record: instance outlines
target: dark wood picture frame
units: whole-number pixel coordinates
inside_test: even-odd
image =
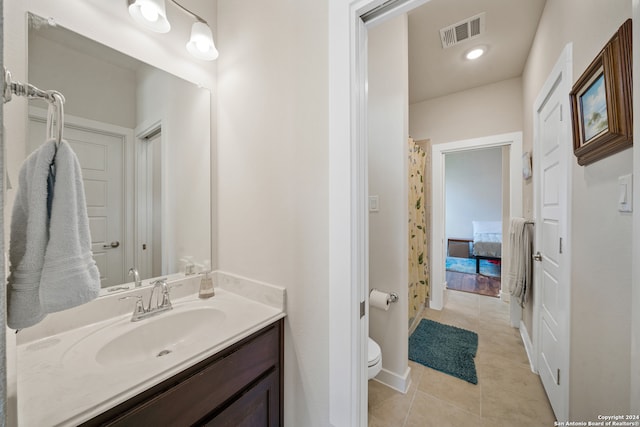
[[[633,146],[632,81],[632,22],[629,18],[618,30],[575,83],[570,94],[572,119],[574,152],[580,165],[587,165]]]

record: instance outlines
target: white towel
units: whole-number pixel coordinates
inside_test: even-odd
[[[11,273],[9,277],[8,324],[11,328],[18,329],[34,325],[43,319],[47,313],[63,310],[85,303],[97,297],[100,287],[99,272],[90,252],[91,242],[80,165],[70,146],[64,141],[60,142],[55,159],[56,172],[50,216],[47,211],[47,181],[50,164],[55,152],[55,141],[49,141],[29,156],[21,168],[18,192],[12,218],[10,251]]]
[[[507,272],[506,281],[511,294],[518,299],[522,308],[527,300],[527,294],[532,282],[532,245],[533,241],[531,229],[526,226],[526,221],[521,218],[512,218],[510,222],[509,233],[511,257],[509,271]]]
[[[23,164],[19,173],[18,186],[11,219],[10,246],[10,274],[8,278],[7,313],[7,325],[14,329],[29,327],[41,321],[46,315],[41,306],[39,296],[40,281],[48,237],[47,198],[47,180],[50,164],[55,153],[55,142],[51,140],[42,145],[39,149],[30,154]]]
[[[80,164],[74,152],[66,141],[62,141],[59,145],[55,159],[55,182],[49,230],[49,239],[46,250],[40,285],[40,301],[45,312],[50,313],[68,309],[95,299],[100,292],[100,276],[91,252],[91,238]]]

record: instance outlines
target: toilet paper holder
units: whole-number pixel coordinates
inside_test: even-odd
[[[388,302],[392,303],[396,303],[399,299],[399,297],[397,293],[395,292],[390,292],[392,293],[388,293]],[[379,291],[378,289],[374,288],[370,290],[370,296],[373,291]],[[380,291],[383,292],[385,291]]]

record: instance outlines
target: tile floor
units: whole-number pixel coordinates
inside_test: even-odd
[[[475,361],[479,384],[474,385],[411,361],[411,385],[407,394],[402,394],[374,380],[369,381],[369,427],[442,427],[491,426],[544,427],[553,426],[555,418],[538,376],[532,373],[518,330],[509,326],[509,306],[499,299],[480,295],[449,290],[447,303],[443,311],[426,309],[422,317],[478,332],[479,344]]]

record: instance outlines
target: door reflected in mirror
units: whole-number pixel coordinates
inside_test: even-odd
[[[92,240],[92,250],[100,271],[102,287],[106,288],[134,281],[129,269],[135,268],[143,280],[179,272],[181,258],[190,257],[197,263],[211,259],[210,93],[205,89],[59,26],[50,26],[45,19],[29,14],[28,81],[41,89],[54,89],[63,93],[66,99],[64,136],[78,156],[82,169]],[[43,143],[45,137],[46,111],[41,103],[32,100],[29,107],[27,155]]]

